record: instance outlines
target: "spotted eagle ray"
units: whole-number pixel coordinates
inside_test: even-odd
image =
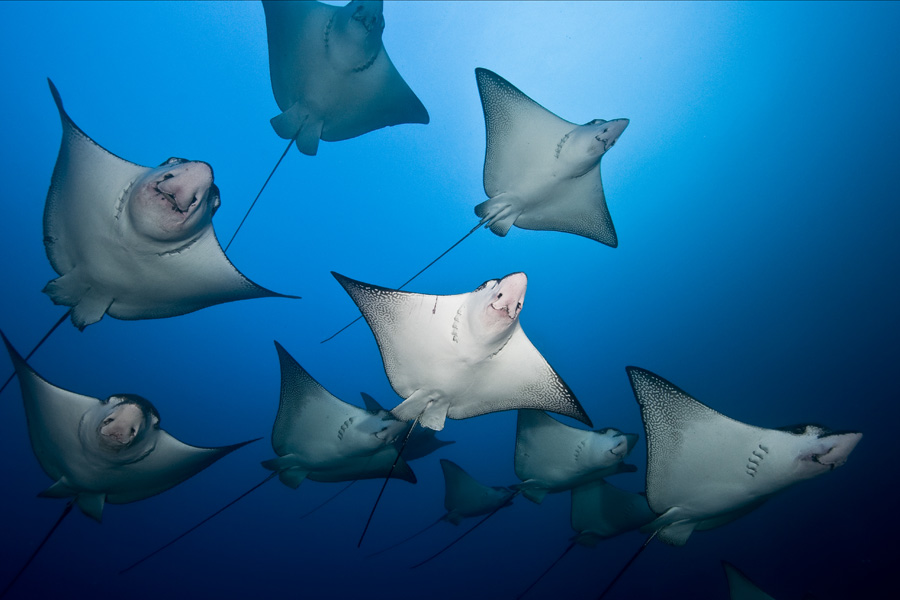
[[[659,516],[640,530],[651,535],[600,596],[605,595],[633,561],[655,536],[667,544],[678,546],[685,544],[694,530],[706,530],[726,524],[756,509],[773,496],[795,484],[833,470],[843,464],[862,437],[860,432],[833,432],[821,426],[808,424],[777,429],[765,429],[736,421],[702,404],[674,385],[649,371],[635,367],[626,367],[637,402],[640,407],[648,444],[647,497],[649,507]]]
[[[543,409],[572,417],[590,425],[590,420],[573,393],[526,337],[518,319],[525,297],[528,277],[521,272],[486,281],[472,292],[454,295],[438,296],[406,292],[363,283],[333,272],[334,276],[355,302],[371,327],[379,347],[389,381],[403,402],[390,411],[398,420],[413,421],[410,434],[418,423],[430,429],[442,430],[446,418],[462,419],[498,411],[525,408]],[[360,539],[361,543],[387,482],[386,478]]]
[[[520,272],[484,282],[471,292],[454,295],[429,295],[395,290],[357,281],[336,273],[332,273],[358,306],[373,332],[383,359],[386,374],[393,388],[404,401],[390,411],[398,420],[419,422],[422,426],[438,431],[442,429],[446,418],[463,419],[498,411],[525,408],[540,409],[568,416],[590,425],[590,420],[573,393],[526,337],[519,321],[527,286],[527,276]]]
[[[516,474],[523,482],[515,488],[522,491],[525,497],[536,503],[542,502],[547,493],[557,493],[570,490],[580,485],[619,473],[636,471],[636,467],[623,462],[639,437],[635,434],[625,434],[615,428],[607,428],[591,431],[568,426],[537,410],[519,410],[518,415],[514,466]]]
[[[480,221],[470,231],[398,288],[403,288],[483,225],[499,236],[505,236],[513,225],[524,229],[557,231],[576,234],[616,248],[618,241],[607,206],[600,176],[600,162],[628,125],[628,119],[596,119],[580,125],[564,120],[535,102],[502,77],[487,69],[477,68],[475,72],[484,114],[486,133],[486,147],[483,177],[484,189],[489,199],[477,205],[474,210]],[[358,320],[359,317],[323,341],[328,341]]]
[[[417,428],[411,431],[405,449],[403,449],[404,439],[398,438],[394,444],[398,451],[402,451],[404,460],[410,462],[424,457],[447,445],[453,444],[456,442],[437,439],[435,431],[425,428]],[[330,503],[354,485],[358,480],[353,480],[345,486],[309,510],[298,517],[298,519],[304,519]],[[361,394],[366,409],[370,414],[393,417],[389,412],[382,408],[380,404],[370,395],[363,392]]]
[[[154,169],[122,159],[103,148],[79,128],[64,110],[62,100],[53,82],[47,80],[62,122],[62,140],[45,205],[43,227],[44,243],[49,261],[59,277],[49,282],[43,290],[55,304],[68,306],[72,324],[81,329],[100,320],[104,314],[123,320],[162,318],[180,315],[224,302],[261,297],[294,297],[272,292],[250,281],[233,266],[220,247],[211,221],[221,202],[218,188],[213,182],[213,170],[207,163],[172,157]],[[66,319],[64,315],[25,359]]]
[[[382,1],[353,1],[342,7],[307,1],[264,1],[268,47],[270,80],[274,97],[281,113],[270,120],[275,133],[289,142],[238,227],[239,229],[293,143],[302,154],[315,155],[320,141],[338,141],[353,138],[381,128],[407,123],[428,124],[429,116],[424,106],[399,73],[384,48],[382,37],[385,26]]]
[[[85,514],[99,522],[105,505],[130,503],[161,493],[193,476],[228,454],[250,442],[215,448],[203,448],[188,445],[176,439],[160,428],[160,414],[149,401],[135,394],[116,394],[104,399],[80,395],[49,383],[33,370],[0,332],[20,381],[29,435],[33,451],[42,469],[55,483],[38,495],[47,498],[71,498],[61,516],[21,569],[0,595],[5,595],[31,562],[75,504]]]

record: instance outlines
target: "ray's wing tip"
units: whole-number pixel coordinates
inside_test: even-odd
[[[25,361],[10,341],[2,330],[0,330],[0,336],[5,346],[14,365],[21,363],[25,363]]]
[[[594,426],[591,419],[585,414],[583,419],[578,419],[582,422],[589,427],[593,428]]]
[[[47,82],[49,86],[52,95],[57,105],[62,109],[62,102],[61,97],[56,86],[50,77],[47,77]]]
[[[350,291],[361,283],[344,275],[331,270],[331,274],[348,294],[352,292]]]
[[[64,108],[62,99],[60,94],[56,86],[52,80],[47,76],[47,81],[53,98],[61,117],[65,120],[67,119],[70,120]]]
[[[496,73],[486,68],[482,67],[476,67],[475,70],[476,77],[479,81],[482,79],[494,77],[500,77]]]
[[[625,369],[628,376],[633,382],[635,378],[650,377],[656,377],[651,371],[640,367],[634,366],[626,366]]]
[[[643,406],[647,400],[651,399],[651,396],[646,393],[647,386],[655,387],[668,382],[654,373],[644,368],[633,366],[627,366],[626,370],[633,393],[638,404]]]
[[[224,450],[226,450],[226,454],[230,453],[243,447],[263,439],[262,437],[259,437],[241,442],[223,447]]]

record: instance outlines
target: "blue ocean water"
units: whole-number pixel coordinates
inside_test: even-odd
[[[261,480],[280,389],[276,339],[331,393],[360,407],[363,390],[390,408],[400,401],[387,381],[372,333],[362,321],[324,345],[320,341],[359,313],[329,271],[393,288],[477,224],[472,208],[483,200],[484,123],[474,68],[493,69],[546,108],[573,122],[627,117],[631,124],[602,162],[603,186],[620,242],[616,250],[574,235],[513,229],[506,238],[478,231],[407,288],[430,294],[462,294],[487,279],[522,270],[530,279],[521,321],[528,336],[576,394],[596,425],[642,434],[630,461],[639,471],[609,479],[629,491],[643,490],[646,456],[642,423],[624,368],[629,364],[652,370],[733,419],[766,427],[812,422],[866,434],[844,467],[795,487],[733,524],[693,535],[684,548],[651,544],[609,598],[727,598],[720,559],[731,561],[777,599],[879,597],[895,561],[896,428],[900,246],[896,232],[900,211],[895,174],[900,134],[900,5],[893,3],[790,3],[386,2],[384,44],[397,69],[429,110],[431,124],[397,126],[321,146],[315,158],[291,150],[227,254],[239,270],[264,287],[304,298],[237,301],[175,318],[129,322],[106,318],[82,331],[64,325],[29,362],[60,387],[103,398],[117,392],[136,392],[155,402],[166,430],[190,444],[211,446],[264,437],[173,489],[139,503],[107,506],[100,526],[75,510],[9,594],[16,598],[122,594],[130,597],[513,598],[567,546],[570,535],[568,493],[548,497],[540,507],[522,498],[428,566],[409,570],[460,531],[445,523],[405,547],[367,559],[365,555],[410,534],[443,514],[443,483],[438,457],[449,458],[487,485],[513,484],[514,412],[449,422],[439,437],[457,442],[411,465],[419,483],[390,482],[361,551],[355,545],[381,482],[362,481],[308,519],[297,517],[336,491],[336,485],[306,482],[295,491],[272,481],[143,567],[120,577],[120,570]],[[43,205],[60,142],[60,122],[45,80],[52,77],[74,122],[109,150],[138,164],[155,165],[174,155],[211,163],[223,202],[213,221],[221,241],[229,238],[285,145],[267,122],[279,112],[269,86],[264,9],[256,2],[55,3],[0,2],[3,91],[0,327],[24,354],[63,313],[40,290],[55,275],[46,258],[41,233]],[[50,484],[31,452],[16,382],[0,398],[0,584],[5,586],[59,515],[64,502],[35,497]],[[532,592],[530,597],[595,597],[645,538],[632,532],[588,549],[577,547]]]

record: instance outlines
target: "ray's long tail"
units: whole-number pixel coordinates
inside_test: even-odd
[[[268,176],[240,222],[237,228],[224,248],[226,253],[252,210],[272,177],[294,143],[296,138],[296,135],[290,141]],[[298,130],[297,134],[298,136],[301,130]]]
[[[544,578],[576,545],[576,541],[572,541],[564,551],[520,594],[516,596],[516,600],[520,600]]]
[[[365,526],[359,539],[357,545],[358,549],[362,543],[374,515],[376,509],[388,483],[405,449],[413,431],[418,423],[420,417],[416,417],[406,434],[402,444],[381,488],[369,515]]]
[[[611,581],[598,597],[597,600],[604,598],[631,565],[655,537],[659,530],[655,531],[648,537],[624,566]]]
[[[296,518],[300,520],[308,517],[334,500],[349,489],[354,484],[359,480],[351,480],[348,484],[332,495],[311,509]]]
[[[119,574],[124,574],[172,545],[183,538],[251,493],[275,477],[279,473],[273,470],[267,477],[257,484],[221,508],[170,541],[127,567],[119,571]]]
[[[366,555],[366,558],[370,558],[388,551],[408,542],[430,530],[445,519],[443,516],[409,536],[389,546],[375,552]]]
[[[439,551],[422,561],[410,567],[412,569],[417,568],[429,562],[445,552],[464,538],[497,513],[502,508],[508,505],[522,490],[515,490],[508,498],[505,502],[499,505],[478,522]]]

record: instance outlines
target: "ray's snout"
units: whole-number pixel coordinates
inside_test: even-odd
[[[610,120],[603,124],[603,127],[600,132],[596,137],[597,140],[604,143],[606,150],[613,146],[629,124],[629,119],[625,118]]]
[[[843,465],[847,460],[850,454],[862,438],[862,433],[854,432],[827,436],[824,440],[828,440],[829,446],[826,452],[816,457],[816,462],[829,466],[833,469]]]
[[[508,275],[501,280],[491,304],[492,308],[506,311],[510,319],[515,319],[518,315],[524,303],[524,299],[527,286],[527,277],[524,272],[519,272]]]
[[[180,164],[165,173],[163,180],[158,185],[158,189],[172,199],[178,211],[185,212],[192,204],[201,202],[209,195],[213,182],[213,174],[211,166],[205,162],[193,161]]]

